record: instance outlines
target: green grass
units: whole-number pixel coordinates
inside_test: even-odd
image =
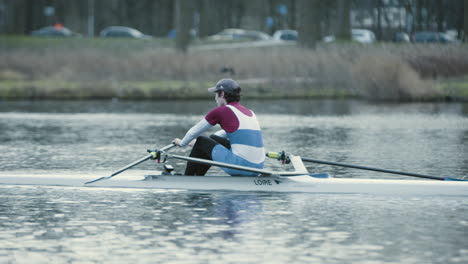
[[[457,99],[461,99],[468,100],[468,77],[464,77],[466,78],[451,79],[447,80],[440,80],[435,82],[435,87],[447,96],[456,98]]]
[[[160,99],[207,98],[206,88],[210,86],[209,82],[193,82],[171,81],[137,82],[122,82],[100,81],[83,82],[71,81],[43,80],[26,81],[0,81],[0,98],[4,100],[11,99],[20,99],[24,98],[29,99],[99,99],[110,98],[133,99]]]
[[[5,100],[14,100],[25,99],[36,100],[45,99],[68,100],[104,99],[115,98],[131,100],[146,99],[160,100],[171,99],[206,99],[214,96],[207,92],[207,88],[214,84],[209,81],[202,82],[198,81],[187,82],[178,80],[168,81],[126,82],[110,82],[106,81],[94,82],[82,82],[64,81],[44,80],[26,81],[0,81],[0,99]],[[357,96],[345,90],[338,90],[331,88],[299,86],[285,89],[281,86],[273,86],[267,82],[263,84],[249,85],[243,85],[243,98],[256,99],[283,99],[306,98],[351,98]]]

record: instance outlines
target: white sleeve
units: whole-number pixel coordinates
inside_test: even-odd
[[[203,118],[203,119],[190,129],[188,131],[184,137],[181,141],[180,145],[182,146],[186,146],[188,144],[194,139],[196,138],[204,132],[213,127],[213,126],[206,121],[207,120]]]
[[[213,134],[215,135],[223,138],[227,138],[227,134],[225,130],[218,130],[218,131]]]

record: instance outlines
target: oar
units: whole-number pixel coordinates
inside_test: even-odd
[[[374,171],[393,174],[403,175],[416,177],[436,180],[449,181],[466,181],[466,180],[454,178],[446,177],[440,177],[434,176],[415,173],[390,170],[385,169],[375,168],[364,166],[355,165],[343,163],[334,162],[314,159],[310,158],[303,158],[302,156],[302,160],[307,162],[311,162],[329,165],[345,167],[365,170]]]
[[[295,176],[304,175],[304,172],[288,172],[290,171],[282,172],[275,172],[267,170],[237,165],[221,162],[216,161],[197,158],[178,155],[172,154],[165,155],[169,158],[174,158],[191,162],[207,165],[212,165],[214,166],[227,168],[239,170],[256,173],[267,176],[277,175],[280,176]]]
[[[131,168],[147,160],[160,158],[154,155],[159,155],[158,152],[151,152],[150,154],[144,157],[114,172],[109,176],[107,176],[101,177],[87,182],[84,184],[88,184],[96,182],[101,180],[108,179],[109,179],[121,173],[126,170]],[[167,146],[166,146],[159,150],[159,152],[164,151],[166,151],[176,146],[175,144],[171,144]]]

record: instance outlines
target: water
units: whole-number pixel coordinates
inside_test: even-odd
[[[359,195],[293,194],[75,188],[0,185],[0,263],[309,263],[468,263],[468,197],[402,197]],[[372,104],[356,101],[248,101],[244,104],[255,110],[264,132],[265,146],[270,151],[284,150],[306,157],[441,176],[460,177],[468,175],[468,105],[435,103],[415,104]],[[147,148],[166,146],[175,136],[181,137],[185,131],[213,106],[213,101],[169,101],[162,102],[0,102],[0,174],[50,174],[54,175],[85,174],[105,175],[145,155]],[[306,164],[310,171],[327,172],[336,177],[401,178],[405,177],[322,165]],[[159,169],[156,163],[149,161],[141,165],[138,169]],[[269,160],[266,166],[273,169],[285,169],[277,161]],[[182,172],[185,163],[171,160],[171,164]],[[188,149],[176,149],[178,153],[187,154]],[[221,173],[220,169],[212,169],[211,174]]]

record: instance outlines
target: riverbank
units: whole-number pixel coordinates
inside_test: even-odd
[[[147,100],[186,99],[205,99],[212,96],[206,92],[206,88],[214,86],[214,82],[204,81],[181,81],[177,80],[167,81],[153,81],[141,82],[135,81],[131,82],[123,81],[88,81],[83,82],[75,81],[17,80],[15,81],[0,81],[0,99],[7,100],[21,100],[25,99],[32,100],[50,99],[63,100],[79,100],[102,99]],[[357,96],[345,89],[326,88],[315,86],[312,81],[310,87],[301,82],[296,80],[284,80],[280,81],[285,87],[283,90],[275,81],[264,79],[242,79],[238,81],[244,91],[243,97],[251,99],[275,99],[288,98],[292,99],[305,98],[354,98]]]
[[[229,77],[238,80],[245,91],[245,98],[361,98],[369,100],[401,101],[468,100],[468,45],[423,45],[382,43],[373,45],[363,45],[352,43],[343,44],[321,45],[314,50],[306,50],[293,45],[273,45],[246,48],[206,49],[206,43],[194,43],[187,54],[180,54],[172,48],[172,43],[166,40],[80,39],[47,39],[24,37],[2,37],[0,44],[0,99],[6,100],[27,99],[106,99],[110,98],[163,100],[168,99],[196,99],[207,98],[206,87],[213,86],[218,79]]]

